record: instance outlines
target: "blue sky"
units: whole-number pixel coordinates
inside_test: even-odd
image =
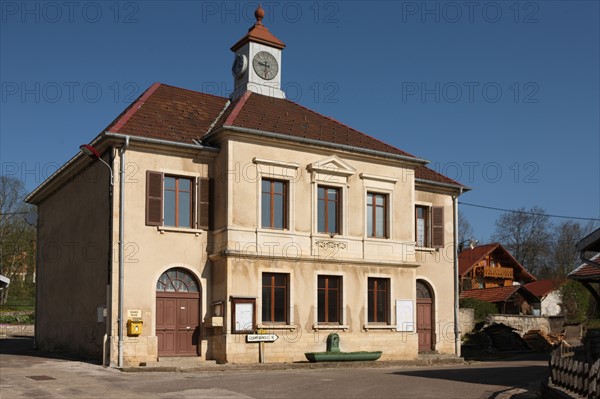
[[[466,202],[501,208],[541,206],[552,214],[600,218],[600,64],[599,1],[369,1],[264,1],[265,25],[288,46],[283,52],[282,71],[284,87],[291,99],[431,162],[430,167],[474,189],[461,198]],[[79,144],[89,142],[154,81],[225,96],[232,90],[230,47],[251,27],[257,2],[187,1],[0,1],[0,158],[3,174],[22,178],[30,191],[77,152]],[[480,240],[485,241],[493,231],[498,212],[461,206]]]

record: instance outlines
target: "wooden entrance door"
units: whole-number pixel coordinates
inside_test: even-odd
[[[197,356],[200,352],[199,348],[200,336],[199,316],[200,308],[200,295],[197,284],[191,274],[183,269],[170,269],[162,275],[157,284],[156,303],[156,335],[158,339],[158,356]]]
[[[435,333],[433,319],[433,296],[431,290],[425,282],[417,281],[417,322],[418,344],[418,348],[419,352],[426,352],[434,350],[434,341]]]

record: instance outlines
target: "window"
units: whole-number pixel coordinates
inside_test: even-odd
[[[147,171],[146,176],[146,226],[165,226],[181,228],[196,228],[206,230],[210,229],[210,213],[209,209],[210,203],[211,181],[205,177],[196,179],[188,177],[165,175],[159,172]]]
[[[192,228],[192,180],[188,178],[165,176],[164,181],[164,225],[167,226]]]
[[[262,228],[281,229],[287,229],[287,182],[267,179],[262,179],[262,197],[261,201],[262,223]]]
[[[187,270],[180,268],[174,268],[168,270],[162,274],[157,282],[156,291],[161,292],[178,292],[195,293],[199,292],[198,285],[193,275]]]
[[[418,247],[428,247],[429,245],[429,208],[424,206],[416,206],[416,241]]]
[[[341,316],[341,290],[342,278],[339,276],[318,276],[318,322],[327,323],[342,323]]]
[[[385,278],[368,278],[368,323],[389,323],[389,279]]]
[[[320,186],[318,188],[318,232],[333,234],[340,234],[340,190],[336,188]]]
[[[387,195],[368,192],[367,195],[367,235],[370,237],[383,238],[387,238]]]
[[[262,273],[262,322],[271,322],[288,323],[288,275],[279,273]]]
[[[438,207],[416,206],[415,211],[415,237],[417,247],[427,247],[440,248],[444,246],[444,218],[443,207]]]

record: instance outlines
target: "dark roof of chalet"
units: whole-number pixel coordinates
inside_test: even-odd
[[[493,303],[508,301],[518,290],[524,296],[528,298],[537,297],[522,285],[512,285],[510,286],[506,286],[490,288],[476,289],[463,291],[460,295],[460,299],[471,298]]]
[[[159,83],[155,83],[116,118],[104,131],[189,144],[200,142],[210,142],[210,135],[221,128],[234,127],[274,133],[281,137],[289,136],[291,140],[304,138],[313,141],[375,151],[386,154],[397,155],[419,160],[419,158],[326,116],[320,114],[289,100],[269,97],[248,91],[232,102],[226,98],[171,86]],[[419,179],[463,187],[463,185],[424,166],[416,166],[415,177]]]
[[[560,288],[560,286],[566,281],[562,280],[550,279],[542,280],[535,281],[525,284],[525,287],[532,293],[541,299],[551,292],[556,290]]]
[[[600,253],[589,259],[599,265],[596,267],[587,263],[583,263],[573,271],[569,273],[567,277],[574,280],[585,281],[595,281],[600,282]]]
[[[472,248],[468,248],[459,253],[459,275],[464,276],[480,261],[485,257],[493,252],[497,252],[501,258],[506,260],[513,265],[513,266],[523,279],[523,281],[534,281],[537,279],[525,270],[523,266],[499,243],[494,243],[490,244],[482,245]]]
[[[600,252],[600,228],[598,228],[585,237],[579,241],[576,245],[577,251],[581,251]]]

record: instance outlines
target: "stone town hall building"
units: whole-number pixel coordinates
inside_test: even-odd
[[[286,99],[281,87],[283,44],[261,23],[264,11],[257,9],[257,21],[233,47],[235,89],[230,99],[155,83],[66,164],[28,196],[27,201],[38,206],[38,270],[36,343],[41,349],[71,351],[92,356],[114,366],[136,365],[166,357],[194,357],[221,362],[249,363],[259,361],[258,344],[247,342],[246,335],[262,329],[279,337],[276,341],[262,345],[268,362],[303,361],[305,352],[325,350],[324,340],[330,332],[339,332],[342,351],[383,351],[382,360],[417,358],[421,352],[455,354],[455,218],[457,198],[466,187],[425,167],[428,162]],[[71,243],[79,243],[80,251],[55,251]]]

